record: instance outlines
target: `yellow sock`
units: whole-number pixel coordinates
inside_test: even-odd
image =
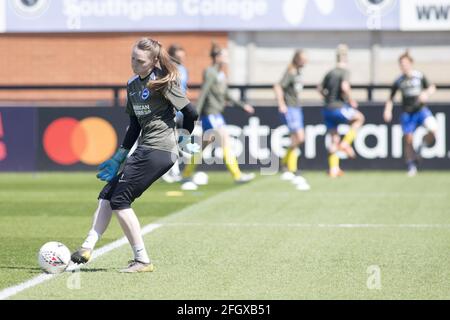
[[[292,149],[293,148],[289,147],[285,155],[282,159],[282,165],[287,166],[288,160],[290,156],[291,151],[292,153]]]
[[[290,148],[288,152],[287,163],[287,167],[290,172],[295,173],[297,172],[298,168],[298,155],[295,149],[294,148]]]
[[[227,168],[231,174],[234,180],[237,180],[241,178],[241,172],[239,168],[238,162],[235,156],[234,156],[229,148],[223,148],[223,153],[225,164]]]
[[[191,158],[189,163],[186,166],[183,171],[182,176],[183,179],[188,179],[192,177],[195,171],[201,157],[201,153],[197,153],[199,154],[194,154]]]
[[[352,127],[348,132],[343,139],[343,143],[344,142],[350,145],[352,144],[356,137],[356,129],[355,131]]]
[[[329,157],[329,168],[332,169],[339,168],[339,163],[340,161],[339,157],[335,154],[330,154]]]

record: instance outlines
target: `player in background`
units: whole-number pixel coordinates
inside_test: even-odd
[[[184,49],[180,45],[176,44],[173,44],[169,47],[168,52],[173,61],[177,66],[180,77],[180,86],[185,96],[187,93],[189,76],[187,68],[185,67],[186,53]],[[172,183],[181,181],[181,173],[178,159],[170,170],[164,175],[162,177],[163,180],[168,183]],[[177,128],[181,128],[183,121],[183,114],[177,110],[176,115],[176,120]]]
[[[250,105],[234,99],[230,94],[227,83],[227,78],[225,72],[228,62],[228,52],[217,45],[213,44],[210,54],[213,64],[204,71],[201,92],[197,104],[197,110],[200,115],[203,132],[203,148],[213,142],[216,137],[220,139],[219,143],[223,150],[223,154],[224,162],[236,183],[245,183],[254,179],[255,175],[242,173],[239,167],[236,156],[232,152],[230,144],[230,138],[226,128],[226,123],[222,114],[227,103],[231,103],[241,108],[250,114],[254,114],[254,108]],[[186,166],[183,172],[183,177],[182,190],[196,190],[198,187],[192,180],[196,165],[200,160],[202,154],[196,154]]]
[[[343,172],[340,167],[340,160],[338,156],[338,151],[342,151],[351,159],[355,158],[355,152],[353,149],[352,144],[357,134],[358,129],[364,124],[365,120],[364,116],[361,112],[357,110],[359,104],[352,98],[352,91],[350,83],[350,75],[347,67],[348,59],[348,49],[347,45],[342,44],[337,47],[337,66],[327,74],[318,89],[321,94],[324,98],[325,105],[323,111],[324,121],[327,128],[327,131],[331,138],[331,142],[329,148],[329,176],[333,178],[342,176]],[[337,130],[340,124],[350,124],[350,129],[342,140]]]
[[[177,44],[173,44],[169,47],[168,52],[173,61],[176,63],[180,77],[180,86],[182,90],[185,94],[187,93],[189,77],[189,74],[187,68],[185,67],[186,55],[184,48]]]
[[[129,116],[130,124],[122,144],[113,157],[100,165],[97,177],[107,183],[99,195],[99,204],[93,219],[92,227],[80,249],[73,253],[71,258],[74,263],[85,263],[90,260],[94,247],[107,228],[113,213],[117,216],[119,222],[134,252],[134,258],[122,272],[131,273],[153,271],[153,265],[147,253],[141,233],[140,223],[131,205],[135,199],[139,197],[158,179],[171,168],[178,156],[178,147],[183,146],[189,152],[201,147],[189,144],[190,134],[194,128],[198,115],[195,109],[186,98],[179,85],[177,68],[166,51],[159,42],[151,39],[143,38],[136,43],[132,51],[131,65],[135,76],[129,80],[127,87],[127,104],[126,111]],[[185,134],[177,136],[174,117],[175,109],[183,112]],[[142,129],[142,134],[137,147],[133,154],[127,160],[127,155],[137,139]],[[123,165],[122,171],[118,174],[119,168]]]
[[[384,120],[388,123],[392,122],[393,101],[398,90],[400,90],[402,95],[402,106],[403,112],[401,115],[400,120],[404,136],[404,143],[405,155],[408,172],[408,176],[412,177],[417,174],[417,166],[421,151],[420,149],[425,145],[430,146],[434,144],[437,130],[437,122],[430,110],[426,105],[430,96],[436,92],[436,86],[430,83],[422,73],[413,69],[414,60],[408,51],[399,57],[399,64],[402,74],[393,84],[390,97],[385,106],[384,113]],[[428,131],[424,138],[417,154],[413,145],[413,138],[415,130],[420,126],[424,126]]]
[[[307,57],[304,51],[297,49],[292,60],[284,74],[280,82],[274,85],[274,89],[280,113],[283,121],[288,127],[290,134],[291,143],[287,151],[285,156],[282,160],[282,180],[292,181],[296,185],[298,189],[305,191],[311,189],[306,180],[299,174],[298,167],[298,148],[303,144],[305,139],[304,120],[303,112],[300,101],[300,95],[303,89],[302,70],[307,62]]]

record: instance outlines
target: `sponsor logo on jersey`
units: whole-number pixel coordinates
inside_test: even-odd
[[[142,105],[133,105],[134,113],[135,111],[136,116],[143,116],[147,115],[151,113],[150,105],[146,104]]]

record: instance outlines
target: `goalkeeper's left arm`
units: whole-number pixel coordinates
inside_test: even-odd
[[[118,150],[112,158],[100,164],[99,168],[100,172],[96,175],[100,180],[109,182],[116,176],[122,163],[124,162],[130,150],[139,136],[141,129],[141,127],[136,116],[134,115],[130,115],[130,124],[122,144]]]
[[[197,143],[192,144],[190,140],[193,131],[195,127],[195,123],[199,116],[196,110],[191,103],[190,103],[180,110],[183,115],[183,122],[182,127],[188,134],[184,133],[179,134],[178,143],[182,149],[186,149],[190,153],[196,153],[200,151],[200,147]]]

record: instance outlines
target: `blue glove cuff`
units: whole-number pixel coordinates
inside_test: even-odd
[[[126,159],[129,152],[130,151],[122,147],[120,147],[117,152],[116,152],[112,158],[114,160],[118,162],[118,163],[122,163]]]

